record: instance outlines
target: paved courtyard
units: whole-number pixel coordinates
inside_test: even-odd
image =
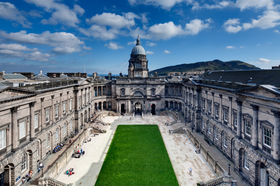
[[[165,126],[164,122],[170,122],[174,119],[168,116],[144,116],[143,118],[139,117],[121,116],[108,116],[101,119],[107,123],[111,123],[111,125],[102,128],[108,132],[94,136],[96,137],[91,136],[91,142],[83,144],[82,149],[86,152],[85,155],[78,159],[73,158],[69,162],[60,172],[56,179],[65,183],[73,183],[76,185],[94,185],[98,176],[115,131],[118,125],[121,124],[125,125],[128,124],[156,124],[158,125],[171,161],[174,170],[178,181],[181,186],[191,186],[196,185],[197,182],[202,181],[207,181],[215,178],[215,175],[211,169],[200,154],[195,153],[195,148],[185,135],[181,134],[169,134],[170,127]],[[75,174],[70,176],[65,174],[66,170],[72,167],[74,170]],[[193,168],[192,176],[189,175],[189,167]]]

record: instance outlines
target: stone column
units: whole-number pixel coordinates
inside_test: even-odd
[[[103,101],[101,101],[101,106],[100,110],[103,111]]]
[[[276,110],[272,110],[272,111],[274,114],[275,123],[274,128],[274,139],[272,145],[273,145],[273,149],[272,153],[273,157],[276,161],[279,161],[280,159],[280,155],[279,157],[280,151],[279,147],[280,143],[280,134],[279,130],[280,124],[280,111]]]
[[[12,119],[11,117],[12,125],[12,150],[15,151],[17,149],[18,145],[18,130],[17,117],[17,113],[18,107],[14,107],[10,109],[12,110],[11,111]]]
[[[251,105],[253,109],[253,119],[252,134],[252,144],[256,150],[258,146],[258,113],[259,107],[256,105],[251,104]]]
[[[34,108],[35,102],[33,102],[29,104],[30,112],[30,138],[31,142],[33,140],[35,136],[34,121]]]
[[[241,134],[242,126],[242,101],[236,100],[237,106],[237,136],[238,138],[242,138]]]

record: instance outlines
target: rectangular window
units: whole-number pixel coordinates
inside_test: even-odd
[[[215,116],[218,117],[219,117],[219,106],[217,105],[215,105]]]
[[[251,136],[251,120],[247,119],[244,119],[245,125],[245,134],[249,136]]]
[[[49,109],[48,109],[45,111],[46,113],[45,112],[46,122],[49,122]]]
[[[214,135],[216,140],[218,140],[217,130],[218,129],[214,128]]]
[[[59,113],[59,109],[58,105],[55,105],[55,117],[57,118]]]
[[[264,128],[263,131],[263,142],[266,146],[271,147],[271,133],[272,135],[271,129],[267,128]]]
[[[236,128],[237,126],[237,114],[235,113],[233,113],[233,123]]]
[[[224,121],[228,122],[228,109],[225,108],[224,111]]]
[[[65,136],[66,132],[66,124],[64,124],[63,129],[63,133]]]
[[[202,128],[205,129],[205,123],[206,122],[202,121]]]
[[[208,103],[208,112],[211,113],[212,112],[211,108],[212,109],[211,107],[212,105],[210,101]]]
[[[21,169],[22,172],[26,170],[27,164],[27,155],[25,152],[22,158]]]
[[[34,117],[34,129],[37,129],[38,128],[39,120],[39,114],[35,114]]]
[[[55,135],[55,141],[58,141],[59,137],[59,129],[57,127]]]
[[[1,130],[0,133],[0,149],[2,149],[6,147],[6,128],[5,130]]]
[[[204,111],[205,109],[205,100],[203,98],[202,103],[202,107]]]
[[[71,98],[69,106],[69,110],[72,111],[72,100]]]
[[[72,121],[71,119],[69,124],[70,130],[72,130]]]
[[[208,124],[208,133],[211,134],[211,131],[210,124]]]
[[[23,121],[19,123],[19,139],[21,139],[26,136],[26,121]]]
[[[63,113],[67,112],[66,111],[66,102],[63,102]]]
[[[223,134],[223,143],[224,147],[228,148],[227,147],[227,143],[226,134]]]

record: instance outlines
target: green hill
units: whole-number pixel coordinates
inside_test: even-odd
[[[200,62],[193,63],[187,64],[183,64],[172,66],[170,66],[158,69],[149,72],[152,73],[157,72],[159,76],[160,75],[167,75],[167,73],[172,72],[177,72],[196,71],[205,71],[205,69],[216,70],[231,70],[250,69],[261,69],[257,67],[248,63],[236,60],[232,61],[225,62],[218,60],[212,60],[214,61]]]

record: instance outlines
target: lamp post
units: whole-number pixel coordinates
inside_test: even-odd
[[[228,164],[229,168],[228,166],[228,174],[230,177],[230,170],[231,164]]]

